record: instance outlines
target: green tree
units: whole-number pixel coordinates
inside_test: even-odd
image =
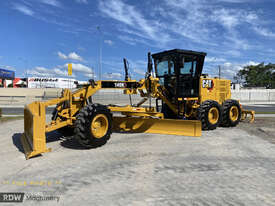
[[[258,87],[275,88],[275,64],[271,64],[271,63],[266,65],[263,63],[261,63],[257,65],[252,65],[246,66],[238,72],[234,79],[243,82],[245,87]]]

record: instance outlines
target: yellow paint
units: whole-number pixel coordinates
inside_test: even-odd
[[[33,102],[25,107],[24,112],[24,132],[22,136],[21,137],[21,142],[23,146],[26,158],[27,159],[42,153],[51,151],[51,148],[46,148],[45,123],[46,119],[45,121],[46,116],[45,107],[43,102]]]
[[[209,110],[208,115],[208,121],[212,124],[216,124],[218,122],[219,116],[219,110],[215,107],[213,107]]]
[[[113,117],[113,130],[116,131],[130,132],[139,133],[149,133],[166,134],[175,135],[194,136],[196,137],[201,136],[201,122],[196,120],[185,120],[163,119],[147,118],[125,117]]]
[[[99,115],[96,115],[91,123],[91,124],[90,128],[91,132],[95,138],[100,138],[98,139],[102,138],[105,134],[106,135],[109,125],[108,120],[109,119],[105,116],[107,115],[101,114],[97,114]]]
[[[214,78],[202,77],[201,76],[200,81],[199,96],[199,100],[200,104],[207,100],[212,100],[216,101],[221,105],[225,100],[230,99],[231,99],[231,84],[230,80]]]
[[[72,74],[72,63],[69,63],[68,66],[68,75],[71,76]]]
[[[67,89],[64,90],[62,97],[43,102],[34,102],[26,106],[24,112],[24,133],[20,139],[24,148],[26,159],[42,153],[51,151],[51,149],[46,147],[46,133],[67,126],[73,126],[76,119],[76,115],[80,109],[87,105],[87,99],[102,88],[102,81],[98,81],[93,84],[90,84],[73,92]],[[114,117],[114,120],[119,130],[137,132],[141,132],[167,134],[194,136],[201,136],[201,125],[200,121],[186,120],[176,120],[164,119],[163,113],[157,112],[155,107],[140,107],[148,98],[157,98],[162,100],[176,114],[183,114],[184,108],[168,100],[164,94],[168,91],[164,87],[160,85],[157,78],[150,77],[150,79],[143,79],[138,82],[134,80],[124,81],[122,82],[136,82],[139,86],[135,89],[115,88],[124,90],[124,94],[134,94],[138,92],[144,99],[135,107],[130,106],[120,107],[108,107],[111,112],[119,112],[128,117]],[[226,100],[231,98],[230,81],[221,79],[201,77],[200,82],[199,97],[193,97],[184,99],[191,109],[186,116],[195,118],[197,109],[204,100],[214,100],[221,104]],[[105,115],[101,114],[91,122],[91,131],[96,138],[100,138],[104,136],[108,128],[108,122]],[[59,118],[46,125],[46,107],[51,105],[57,105],[58,113]],[[211,109],[209,115],[209,121],[215,124],[219,117],[217,109]],[[254,121],[254,115],[253,111],[248,111],[242,110],[242,118],[248,114],[252,116],[251,121]],[[62,109],[63,102],[66,102],[67,107]],[[233,114],[231,118],[236,118]],[[68,74],[70,69],[68,65]],[[149,88],[151,92],[149,94]]]
[[[242,109],[241,117],[241,121],[244,121],[247,117],[247,115],[250,115],[250,119],[249,122],[252,123],[254,122],[255,118],[255,111],[243,110]]]
[[[229,118],[232,120],[230,121],[236,122],[234,121],[238,120],[239,114],[239,110],[237,106],[232,106],[230,109],[229,114]]]

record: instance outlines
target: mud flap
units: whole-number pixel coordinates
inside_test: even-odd
[[[21,142],[23,146],[26,159],[28,159],[31,157],[38,155],[42,153],[49,152],[51,151],[51,148],[46,148],[46,138],[45,129],[46,125],[45,106],[42,102],[34,102],[30,104],[25,106],[24,111],[24,132],[21,137]]]
[[[124,117],[113,117],[113,131],[120,132],[143,133],[169,134],[172,135],[194,136],[196,137],[201,136],[201,122],[197,120],[184,120],[166,119],[146,118]]]

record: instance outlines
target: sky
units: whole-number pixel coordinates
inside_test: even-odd
[[[269,0],[0,0],[0,68],[15,70],[16,77],[67,77],[67,63],[73,63],[73,78],[80,80],[97,79],[124,79],[123,58],[127,58],[129,63],[131,77],[135,79],[142,79],[147,66],[147,51],[153,53],[176,48],[198,51],[207,53],[203,73],[207,73],[212,76],[218,76],[218,69],[220,65],[222,77],[232,79],[236,73],[246,65],[255,65],[262,62],[267,63],[275,63],[275,0]]]

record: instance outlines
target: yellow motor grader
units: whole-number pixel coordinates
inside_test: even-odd
[[[21,141],[24,148],[26,159],[38,155],[42,153],[51,151],[51,149],[46,147],[46,133],[57,130],[64,134],[67,133],[74,136],[83,147],[88,148],[93,148],[101,146],[107,142],[111,135],[112,131],[129,132],[137,132],[167,134],[191,136],[201,136],[201,130],[212,130],[219,126],[230,127],[236,126],[241,120],[246,118],[247,114],[251,114],[251,123],[254,119],[254,111],[249,111],[243,110],[238,100],[231,99],[231,91],[230,80],[215,78],[211,78],[202,73],[203,66],[206,53],[186,50],[175,49],[158,53],[152,55],[148,52],[148,66],[145,78],[138,81],[129,78],[127,62],[124,58],[125,76],[125,81],[113,81],[107,80],[97,81],[91,80],[85,85],[73,92],[68,89],[64,90],[60,98],[53,99],[45,102],[34,102],[25,106],[24,113],[24,132],[21,138]],[[139,94],[143,99],[135,105],[120,106],[112,105],[105,105],[94,103],[92,96],[98,91],[104,89],[120,89],[127,95]],[[51,122],[46,123],[46,107],[56,105]],[[153,107],[151,99],[156,100]],[[149,102],[148,104],[144,105],[145,102]]]

